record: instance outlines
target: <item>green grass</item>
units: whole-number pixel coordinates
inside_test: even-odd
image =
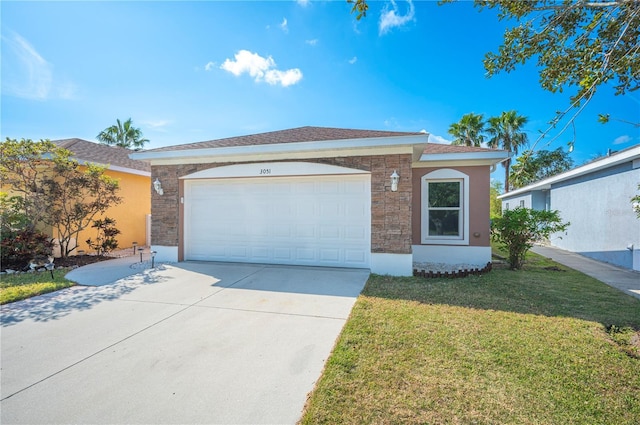
[[[354,424],[640,424],[640,357],[636,347],[630,344],[631,335],[640,329],[640,301],[584,275],[532,254],[525,269],[518,272],[498,268],[486,275],[450,280],[372,276],[358,300],[317,385],[308,402],[301,424]]]
[[[21,300],[35,296],[55,291],[75,285],[75,283],[64,278],[68,270],[64,269],[54,270],[54,277],[52,280],[50,272],[43,272],[25,273],[9,275],[2,275],[0,282],[0,305],[9,303]]]

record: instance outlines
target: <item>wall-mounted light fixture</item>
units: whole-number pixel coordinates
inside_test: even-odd
[[[390,177],[391,181],[391,190],[392,192],[396,192],[398,189],[398,185],[400,176],[398,174],[396,170],[394,170],[394,171]]]
[[[159,195],[163,195],[163,189],[161,183],[157,177],[156,179],[153,183],[153,186],[155,190]]]

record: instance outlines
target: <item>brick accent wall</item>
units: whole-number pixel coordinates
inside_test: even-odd
[[[411,163],[412,159],[410,153],[401,155],[369,156],[326,158],[305,161],[371,171],[371,251],[375,253],[391,253],[406,254],[411,253],[412,221],[412,176]],[[153,191],[152,198],[152,244],[166,246],[179,246],[182,229],[180,217],[181,212],[179,178],[206,169],[234,164],[226,163],[224,164],[197,164],[152,166],[152,182],[157,178],[161,181],[164,192],[162,197]],[[390,192],[390,176],[395,169],[400,176],[398,192]]]

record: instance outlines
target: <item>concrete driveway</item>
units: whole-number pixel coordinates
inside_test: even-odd
[[[188,262],[157,267],[120,280],[111,285],[96,287],[80,286],[2,307],[1,350],[1,423],[112,423],[295,423],[299,418],[308,394],[321,374],[325,362],[369,274],[367,270]]]

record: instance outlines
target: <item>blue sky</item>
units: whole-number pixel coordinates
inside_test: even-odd
[[[471,111],[489,117],[513,108],[530,119],[526,128],[533,142],[558,110],[567,108],[569,93],[553,94],[540,89],[535,63],[487,80],[481,60],[487,51],[497,51],[506,24],[492,10],[477,11],[469,1],[439,6],[433,1],[371,1],[368,17],[357,22],[346,1],[168,2],[1,2],[2,68],[1,138],[57,139],[75,137],[91,140],[103,129],[129,116],[151,142],[145,147],[150,148],[305,126],[320,126],[401,131],[429,131],[434,142],[447,142],[449,125]],[[640,122],[640,92],[614,97],[612,88],[604,86],[575,122],[575,127],[553,140],[554,132],[536,147],[554,150],[575,138],[573,158],[578,165],[609,149],[620,150],[640,143],[639,128],[613,121],[605,126],[597,122],[598,113],[610,113],[612,117]]]

